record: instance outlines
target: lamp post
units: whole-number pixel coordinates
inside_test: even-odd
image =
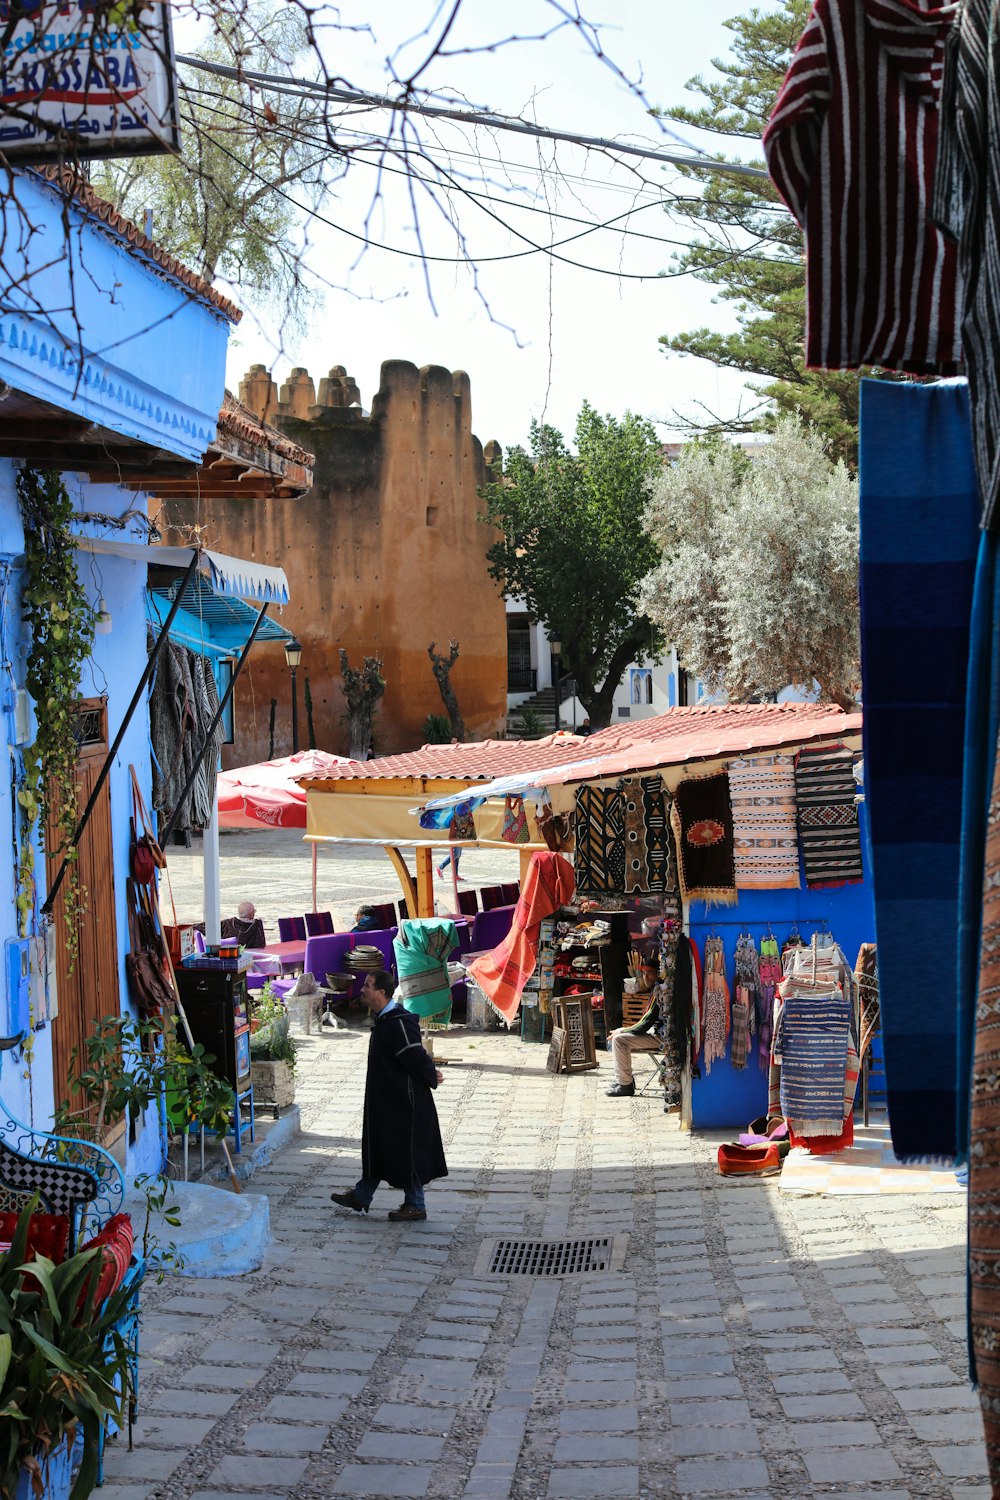
[[[561,650],[561,640],[556,637],[550,639],[550,647],[552,659],[552,669],[554,693],[554,710],[555,732],[558,733],[560,728],[561,707],[560,700],[560,679],[559,674]]]
[[[297,670],[301,662],[302,646],[296,637],[285,643],[284,649],[286,662],[291,672],[292,735],[292,754],[298,753],[298,720],[297,697]]]

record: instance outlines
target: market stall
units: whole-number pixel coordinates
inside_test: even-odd
[[[642,982],[625,992],[627,953],[655,950],[664,1011],[673,1004],[679,943],[701,976],[668,1043],[685,1125],[735,1128],[770,1112],[769,1090],[777,1092],[772,1056],[775,979],[768,967],[790,945],[837,953],[838,984],[854,998],[852,968],[861,944],[874,942],[873,902],[863,863],[864,828],[854,771],[860,757],[861,716],[826,706],[788,704],[676,709],[622,732],[618,727],[590,737],[587,758],[474,789],[475,804],[522,798],[543,824],[554,819],[572,833],[576,904],[555,914],[556,951],[581,918],[607,926],[590,955],[569,945],[569,970],[579,960],[578,992],[593,988],[599,1032],[633,1020]],[[811,1036],[801,1043],[795,1016],[789,1077],[796,1076],[801,1048],[815,1045]],[[455,799],[436,798],[423,814],[443,816]],[[843,1091],[848,1062],[845,1032],[844,1062],[832,1061]],[[558,1001],[561,975],[554,957],[552,999]]]

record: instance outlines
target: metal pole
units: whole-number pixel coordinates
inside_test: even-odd
[[[293,666],[291,670],[291,693],[292,715],[292,754],[298,753],[298,721],[297,698],[297,668]]]
[[[203,846],[203,893],[206,943],[215,944],[221,942],[221,907],[220,884],[218,797],[217,785],[210,820],[204,831]]]
[[[145,688],[154,671],[162,648],[191,579],[196,570],[200,554],[196,549],[166,618],[137,686],[71,841],[71,848],[78,846]],[[63,882],[69,862],[64,858],[41,909],[42,916],[50,911]]]
[[[559,653],[552,653],[552,666],[555,702],[554,709],[554,724],[555,732],[559,733],[561,716],[560,693]]]
[[[255,639],[266,616],[269,605],[263,604],[231,676],[224,695],[218,706],[199,752],[196,757],[184,787],[178,798],[174,809],[160,837],[160,842],[165,848],[176,825],[178,810],[185,800],[193,785],[204,759],[205,755],[233,695],[236,683]]]

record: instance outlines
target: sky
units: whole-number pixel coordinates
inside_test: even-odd
[[[228,381],[233,390],[251,363],[264,363],[280,383],[294,365],[307,367],[315,380],[340,364],[358,381],[364,407],[371,405],[383,360],[400,358],[467,371],[471,381],[474,430],[483,442],[526,443],[531,419],[546,420],[570,435],[583,400],[614,416],[632,410],[658,421],[664,438],[677,434],[676,411],[692,415],[700,402],[725,415],[738,409],[743,379],[692,358],[663,352],[657,337],[703,325],[731,327],[732,313],[689,277],[661,280],[656,273],[669,269],[679,230],[658,205],[658,185],[679,181],[672,169],[645,163],[643,187],[628,170],[578,146],[545,145],[511,136],[426,124],[419,129],[440,162],[446,150],[467,185],[504,201],[479,205],[463,199],[457,213],[477,274],[465,264],[430,267],[430,291],[414,250],[413,213],[402,176],[383,180],[383,198],[373,206],[375,170],[359,163],[327,195],[320,210],[331,226],[312,222],[309,262],[329,285],[303,328],[275,340],[275,319],[233,290],[247,314],[230,344]],[[436,60],[421,82],[500,112],[525,115],[561,130],[674,146],[647,114],[647,104],[680,102],[686,80],[728,49],[723,20],[742,9],[740,0],[580,0],[587,18],[603,23],[602,45],[629,78],[642,80],[640,98],[572,32]],[[353,86],[382,92],[387,82],[385,59],[434,12],[437,0],[383,0],[378,7],[349,3],[340,7],[345,22],[377,16],[374,32],[341,32],[325,44],[333,66]],[[452,39],[458,51],[511,35],[530,35],[556,18],[546,0],[509,0],[504,7],[468,0]],[[644,204],[625,221],[636,237],[589,233],[558,252],[604,272],[565,265],[537,252],[494,260],[528,248],[519,234],[540,244],[580,233],[581,225],[549,218],[547,210],[602,223]],[[426,202],[419,217],[427,249],[446,258],[462,254],[455,234]],[[385,115],[370,113],[345,120],[345,129],[373,132],[384,129]],[[395,58],[399,72],[427,51],[419,39]],[[409,252],[364,251],[356,235]],[[516,233],[489,218],[495,211]]]

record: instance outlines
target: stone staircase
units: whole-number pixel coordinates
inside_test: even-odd
[[[506,738],[513,739],[523,738],[518,728],[523,709],[531,709],[538,713],[543,721],[542,736],[553,733],[555,726],[555,689],[550,686],[535,693],[523,703],[508,710]]]

